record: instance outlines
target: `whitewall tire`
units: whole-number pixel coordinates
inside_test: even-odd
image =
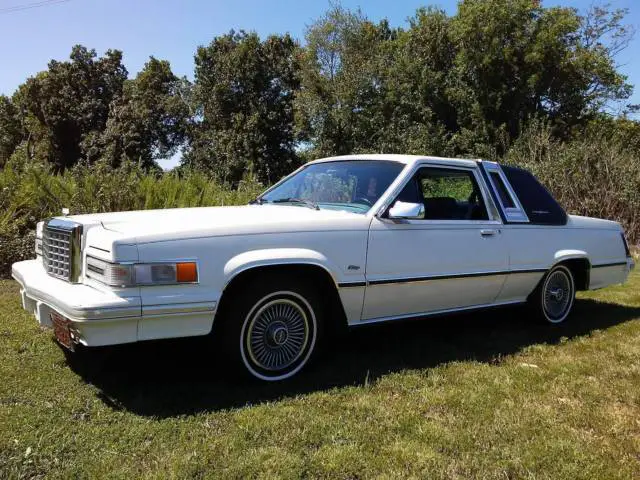
[[[219,318],[214,323],[220,322],[219,327],[212,332],[215,340],[228,358],[243,372],[253,378],[264,381],[281,381],[293,377],[309,363],[317,349],[322,332],[323,310],[315,289],[305,282],[279,275],[269,275],[242,285],[240,289],[231,293],[232,297]]]
[[[570,314],[575,300],[575,283],[573,275],[570,269],[563,265],[557,265],[550,270],[544,277],[533,296],[534,307],[543,321],[552,324],[558,324],[564,322]]]
[[[279,291],[267,295],[257,301],[246,316],[241,329],[239,349],[244,366],[251,375],[261,380],[270,381],[279,381],[293,376],[305,366],[314,350],[317,333],[317,322],[314,310],[304,297],[294,291]]]

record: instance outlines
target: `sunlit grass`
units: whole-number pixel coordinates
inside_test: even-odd
[[[71,369],[64,354],[20,307],[16,283],[0,282],[0,477],[233,477],[434,478],[639,478],[640,469],[640,275],[635,272],[627,285],[581,294],[569,324],[554,328],[529,322],[519,308],[353,331],[299,378],[288,385],[246,385],[218,375],[225,365],[202,340],[161,342],[109,349],[74,361]]]

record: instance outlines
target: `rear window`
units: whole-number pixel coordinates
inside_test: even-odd
[[[531,223],[537,224],[556,225],[565,225],[567,221],[567,216],[564,210],[555,200],[545,187],[529,172],[520,168],[510,166],[502,165],[502,169],[510,184],[515,192],[527,215]]]

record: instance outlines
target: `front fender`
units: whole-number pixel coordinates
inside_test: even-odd
[[[247,270],[257,267],[279,265],[303,264],[319,266],[328,272],[331,276],[335,284],[337,284],[337,266],[332,263],[324,254],[310,249],[298,248],[271,248],[244,252],[233,257],[224,265],[225,288],[235,276]]]

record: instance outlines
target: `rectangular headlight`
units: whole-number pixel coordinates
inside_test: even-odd
[[[197,262],[181,262],[128,264],[110,263],[87,255],[87,276],[95,279],[110,286],[125,287],[151,285],[164,285],[186,283],[196,283],[198,279]]]
[[[88,256],[86,268],[88,277],[93,278],[108,285],[121,287],[134,286],[133,275],[133,265],[129,264],[120,264],[107,262],[93,257]]]

